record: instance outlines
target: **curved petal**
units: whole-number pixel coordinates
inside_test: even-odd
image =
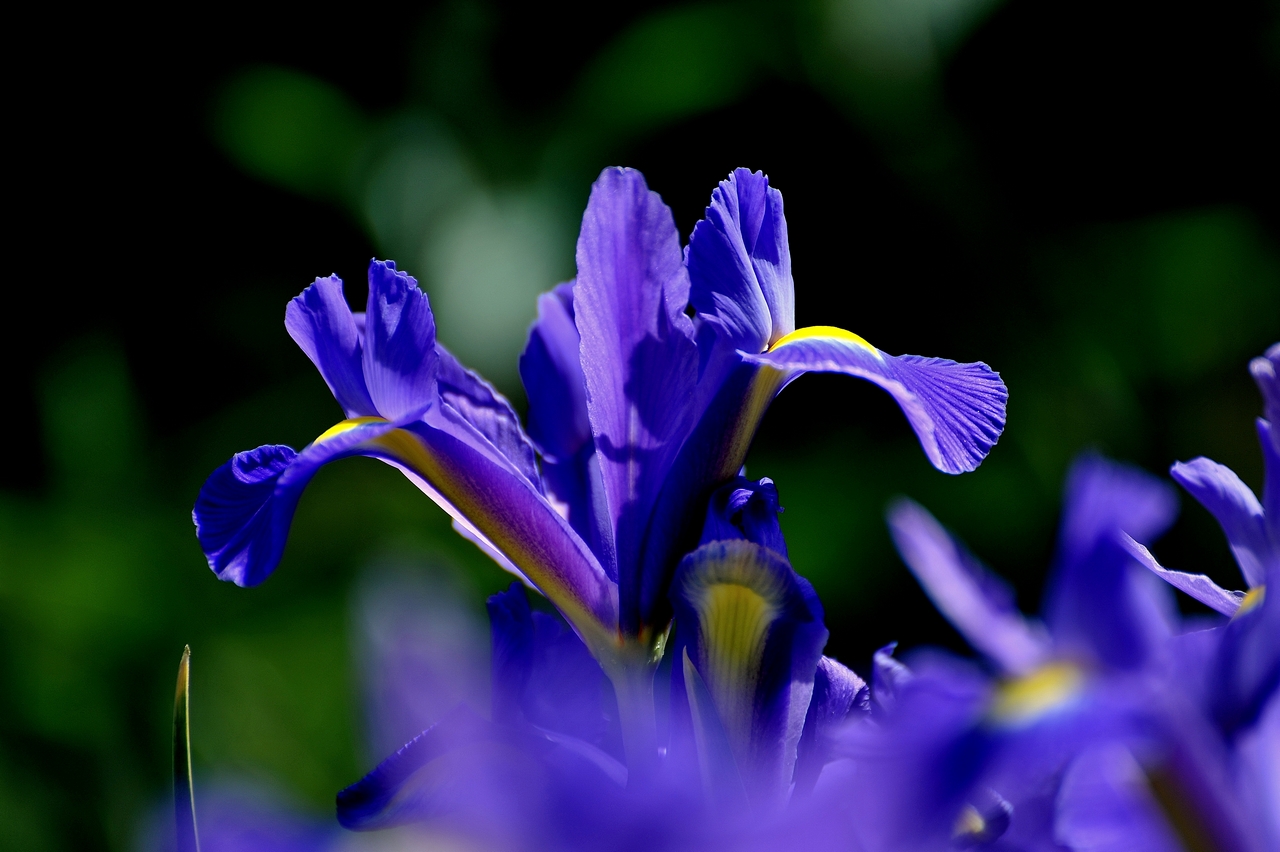
[[[792,333],[761,355],[744,354],[745,360],[789,372],[793,378],[805,372],[839,372],[871,381],[890,393],[902,409],[934,467],[953,474],[974,470],[991,450],[1004,428],[1007,391],[999,375],[982,363],[963,364],[945,359],[887,355],[852,333],[832,327],[808,327]]]
[[[365,455],[391,463],[406,473],[432,500],[482,538],[543,592],[565,615],[597,654],[607,654],[616,643],[616,589],[578,536],[527,479],[451,408],[444,407],[403,428],[385,421],[347,421],[336,426],[292,459],[277,447],[240,455],[211,475],[196,504],[197,531],[212,567],[219,576],[247,586],[261,582],[277,566],[300,494],[321,464],[349,455]]]
[[[1126,534],[1121,538],[1126,549],[1137,561],[1169,584],[1199,601],[1214,610],[1229,617],[1237,612],[1245,596],[1243,592],[1225,590],[1212,581],[1206,574],[1193,574],[1166,569],[1161,566],[1147,548]]]
[[[770,186],[764,173],[738,168],[714,190],[703,220],[696,224],[690,238],[687,262],[691,284],[690,300],[699,315],[716,329],[720,344],[756,354],[794,330],[794,289],[782,195]]]
[[[622,626],[629,634],[639,631],[639,577],[636,563],[648,518],[663,481],[692,424],[691,404],[697,379],[698,359],[691,320],[684,312],[688,302],[689,283],[672,214],[657,194],[649,191],[642,176],[634,170],[606,169],[593,186],[577,247],[578,274],[574,291],[575,322],[581,337],[581,360],[587,393],[587,402],[617,553]]]
[[[219,578],[245,587],[260,584],[273,572],[282,555],[299,497],[318,469],[330,461],[362,452],[358,448],[362,443],[390,431],[394,425],[378,420],[371,422],[345,421],[352,425],[338,433],[322,437],[298,454],[286,446],[268,445],[236,455],[212,473],[200,491],[193,512],[197,536],[211,568]]]
[[[318,279],[290,302],[286,309],[285,325],[289,334],[317,368],[348,418],[373,415],[377,412],[366,388],[362,362],[362,345],[363,333],[345,299],[342,280],[335,275]]]
[[[1170,470],[1171,476],[1214,516],[1224,533],[1248,586],[1252,588],[1265,582],[1269,563],[1275,561],[1262,507],[1251,489],[1229,468],[1200,456],[1188,462],[1175,463]]]
[[[429,772],[432,763],[445,761],[450,755],[459,754],[465,761],[468,749],[498,738],[491,726],[463,704],[441,721],[420,734],[382,762],[361,780],[339,792],[337,796],[337,820],[343,827],[353,830],[373,830],[419,820],[427,816],[447,813],[460,805],[457,794],[460,780],[454,772]],[[459,768],[460,760],[454,760],[452,768]]]
[[[1043,662],[1049,653],[1047,638],[1037,634],[1017,610],[1011,590],[964,551],[940,524],[923,507],[903,498],[890,507],[888,518],[893,539],[903,559],[936,606],[972,646],[1013,674],[1025,674]]]
[[[436,400],[436,377],[438,362],[435,344],[435,324],[426,295],[419,288],[416,279],[396,269],[394,262],[370,262],[368,301],[365,320],[363,367],[366,386],[378,414],[390,420],[399,420],[424,409]]]
[[[682,560],[671,591],[679,643],[685,649],[710,693],[749,793],[768,798],[785,791],[792,778],[797,749],[812,692],[816,667],[827,638],[821,605],[809,583],[795,573],[783,557],[772,551],[743,539],[706,544]]]

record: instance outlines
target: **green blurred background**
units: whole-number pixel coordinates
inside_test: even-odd
[[[887,640],[963,648],[896,560],[881,520],[887,499],[902,492],[922,501],[1015,585],[1024,608],[1034,612],[1051,553],[1062,475],[1074,454],[1090,447],[1163,473],[1170,461],[1209,454],[1261,486],[1251,421],[1261,408],[1244,365],[1280,335],[1280,207],[1277,203],[1280,31],[1275,3],[1068,2],[1056,0],[815,0],[791,4],[621,2],[583,13],[535,4],[455,0],[409,7],[307,13],[247,7],[174,18],[60,10],[15,28],[11,130],[6,358],[10,404],[0,496],[0,847],[11,849],[133,849],[141,818],[165,800],[172,677],[184,642],[193,646],[193,736],[198,779],[228,772],[283,790],[318,815],[379,756],[366,737],[351,596],[368,564],[381,560],[456,584],[475,612],[508,578],[450,530],[446,517],[391,468],[358,458],[326,468],[303,499],[281,570],[258,590],[217,583],[197,550],[189,510],[203,477],[235,451],[271,442],[302,446],[341,416],[324,385],[282,329],[283,305],[317,275],[339,272],[358,306],[369,256],[392,257],[425,284],[445,343],[523,406],[514,364],[539,292],[572,275],[577,223],[594,175],[609,163],[640,167],[688,235],[716,182],[740,164],[767,171],[786,199],[801,324],[840,324],[887,350],[990,362],[1011,388],[1006,436],[977,474],[951,479],[931,470],[888,397],[852,381],[811,376],[786,391],[769,416],[747,467],[780,483],[793,562],[824,596],[833,653],[859,668]],[[1193,506],[1156,550],[1170,564],[1240,585],[1211,518]]]

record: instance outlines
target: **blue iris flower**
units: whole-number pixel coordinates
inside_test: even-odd
[[[1028,620],[1014,606],[1011,593],[918,505],[903,500],[890,510],[890,526],[901,554],[934,603],[996,672],[996,677],[952,660],[926,656],[900,691],[892,717],[877,728],[855,727],[839,748],[862,763],[864,781],[851,786],[868,803],[872,836],[889,848],[929,848],[947,837],[963,845],[990,831],[991,813],[1013,846],[1175,850],[1190,840],[1242,851],[1265,848],[1257,803],[1245,803],[1232,767],[1239,761],[1215,736],[1198,700],[1209,691],[1195,684],[1213,678],[1215,647],[1230,647],[1211,631],[1185,632],[1168,599],[1138,558],[1173,519],[1177,506],[1171,489],[1143,472],[1088,455],[1076,463],[1069,477],[1056,559],[1046,592],[1043,622]],[[1258,752],[1280,745],[1273,731]],[[1269,632],[1272,650],[1280,632]]]
[[[1264,398],[1264,416],[1257,419],[1256,428],[1263,455],[1265,476],[1262,502],[1231,469],[1203,457],[1172,465],[1171,476],[1215,517],[1222,529],[1243,576],[1248,591],[1226,591],[1205,575],[1164,569],[1140,542],[1128,542],[1135,557],[1168,583],[1232,620],[1221,628],[1213,685],[1209,691],[1216,720],[1228,736],[1253,725],[1280,688],[1280,595],[1266,593],[1268,586],[1280,586],[1280,430],[1273,425],[1280,422],[1280,343],[1250,363],[1250,370]]]
[[[781,388],[807,371],[839,372],[872,381],[894,395],[934,466],[950,474],[973,470],[991,449],[1005,425],[1005,384],[986,365],[886,354],[850,332],[828,327],[795,329],[791,267],[781,196],[763,174],[738,169],[718,187],[683,252],[670,211],[634,170],[606,169],[593,187],[577,245],[577,279],[543,296],[519,369],[529,397],[528,434],[504,398],[438,343],[429,302],[415,280],[387,261],[370,264],[367,311],[352,313],[336,276],[319,279],[288,304],[285,327],[319,370],[347,417],[300,452],[273,444],[236,455],[207,479],[193,512],[200,543],[216,576],[248,587],[263,582],[279,562],[299,496],[320,465],[351,455],[373,456],[398,468],[453,517],[455,528],[552,603],[603,668],[615,689],[632,768],[649,762],[656,751],[653,681],[672,619],[672,584],[686,554],[698,547],[702,516],[711,493],[738,474],[762,416]]]

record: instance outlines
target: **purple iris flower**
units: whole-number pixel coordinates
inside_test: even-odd
[[[1280,688],[1280,596],[1267,593],[1267,585],[1280,583],[1280,430],[1273,425],[1280,421],[1280,343],[1250,363],[1250,370],[1264,398],[1264,416],[1257,419],[1256,428],[1264,460],[1265,479],[1262,502],[1229,468],[1203,457],[1173,464],[1170,475],[1218,520],[1243,576],[1248,591],[1227,591],[1202,574],[1192,574],[1163,568],[1139,542],[1128,542],[1135,557],[1168,583],[1232,620],[1218,631],[1221,637],[1208,694],[1216,721],[1228,736],[1254,725]]]
[[[239,453],[208,478],[193,512],[201,545],[215,574],[243,586],[261,583],[277,566],[300,494],[320,466],[342,456],[367,455],[396,466],[453,517],[455,528],[555,605],[601,665],[616,689],[623,730],[633,762],[648,763],[656,752],[651,689],[673,613],[670,592],[680,561],[697,546],[703,513],[711,492],[737,475],[765,410],[783,386],[807,371],[841,372],[872,381],[894,395],[936,468],[952,474],[971,470],[983,460],[1003,429],[1006,394],[1003,382],[985,365],[885,354],[850,332],[826,327],[794,329],[792,277],[781,196],[761,174],[739,169],[720,185],[683,254],[670,210],[634,170],[606,169],[593,187],[577,245],[577,279],[543,296],[520,367],[530,404],[530,438],[503,397],[438,344],[429,303],[414,279],[384,261],[370,264],[368,309],[353,315],[336,277],[319,279],[288,305],[285,327],[320,370],[347,417],[299,453],[280,445]]]
[[[866,689],[856,674],[821,653],[828,636],[813,588],[791,569],[778,525],[777,491],[771,482],[737,479],[716,491],[709,503],[702,544],[681,562],[671,593],[676,620],[654,693],[658,748],[652,765],[627,758],[620,702],[603,668],[576,634],[558,616],[533,609],[521,583],[490,599],[492,702],[488,715],[462,705],[337,797],[341,824],[359,830],[423,822],[529,848],[613,848],[643,830],[651,849],[704,848],[752,826],[764,828],[784,822],[794,779],[817,775],[832,757],[831,733],[864,708]],[[812,785],[796,781],[800,797]]]
[[[1231,760],[1189,694],[1198,668],[1189,655],[1203,644],[1196,635],[1184,636],[1167,598],[1135,561],[1133,551],[1169,526],[1177,508],[1171,489],[1144,473],[1088,455],[1076,463],[1069,477],[1057,555],[1046,593],[1043,622],[1029,621],[1016,610],[1010,592],[919,506],[903,500],[890,510],[890,526],[901,554],[934,603],[997,673],[995,681],[970,665],[925,657],[905,686],[893,718],[878,728],[852,731],[842,748],[865,761],[880,756],[886,768],[879,787],[862,794],[883,804],[880,838],[925,848],[950,834],[953,842],[969,841],[988,824],[982,805],[994,795],[1008,798],[997,814],[1006,827],[1003,841],[1020,848],[1076,848],[1177,850],[1183,842],[1205,840],[1215,848],[1264,849],[1249,811],[1232,795]],[[930,813],[902,811],[913,792],[934,806]],[[885,778],[897,778],[897,787],[882,784]]]
[[[924,654],[895,688],[892,712],[848,731],[840,749],[864,769],[850,785],[870,815],[864,831],[872,848],[944,848],[947,844],[981,846],[998,840],[1015,848],[1053,848],[1075,829],[1073,820],[1103,819],[1097,811],[1072,807],[1074,791],[1095,792],[1107,774],[1145,730],[1136,711],[1157,692],[1148,673],[1159,666],[1172,629],[1161,602],[1119,541],[1123,530],[1148,541],[1171,524],[1177,506],[1171,490],[1146,474],[1088,455],[1075,464],[1068,479],[1057,553],[1046,594],[1043,621],[1029,619],[1018,611],[1010,589],[986,569],[918,505],[904,499],[890,508],[889,524],[900,553],[931,599],[995,672],[994,678],[975,666],[935,654]],[[1149,794],[1119,785],[1111,798],[1120,805],[1097,832],[1126,825],[1124,837],[1132,841],[1138,829],[1171,838]],[[1110,748],[1078,768],[1076,762],[1096,744]],[[1063,789],[1064,774],[1077,780]]]

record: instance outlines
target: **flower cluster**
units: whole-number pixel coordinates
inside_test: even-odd
[[[459,706],[337,796],[338,821],[355,831],[422,823],[493,849],[1083,849],[1260,849],[1280,840],[1280,704],[1280,601],[1261,590],[1280,566],[1280,441],[1267,424],[1280,413],[1279,348],[1253,365],[1268,405],[1259,427],[1267,462],[1266,511],[1232,473],[1204,459],[1175,468],[1175,476],[1222,521],[1252,592],[1223,592],[1205,578],[1164,570],[1144,548],[1173,521],[1172,490],[1147,475],[1092,456],[1079,461],[1070,478],[1059,546],[1042,621],[1015,610],[1010,593],[920,507],[905,501],[891,508],[890,527],[904,559],[941,610],[984,658],[980,665],[934,654],[897,662],[890,647],[877,652],[869,683],[823,652],[828,636],[820,600],[789,562],[775,483],[744,478],[742,465],[765,411],[784,386],[808,371],[843,373],[873,382],[894,396],[935,468],[958,475],[979,465],[1003,431],[1007,390],[987,365],[884,353],[849,331],[823,326],[796,329],[790,255],[781,196],[762,174],[739,169],[719,185],[683,251],[670,211],[634,170],[608,169],[593,186],[577,247],[577,278],[542,295],[519,370],[530,402],[526,429],[503,397],[438,343],[426,294],[392,263],[371,263],[367,311],[352,313],[337,277],[319,279],[288,305],[285,327],[319,369],[347,417],[300,452],[272,445],[238,454],[209,477],[193,511],[200,543],[217,577],[254,586],[276,569],[301,492],[319,467],[337,458],[364,454],[395,466],[453,517],[455,528],[519,579],[490,601],[492,706]],[[1176,617],[1157,574],[1233,618],[1191,632]],[[530,606],[527,588],[545,597],[555,614]]]

